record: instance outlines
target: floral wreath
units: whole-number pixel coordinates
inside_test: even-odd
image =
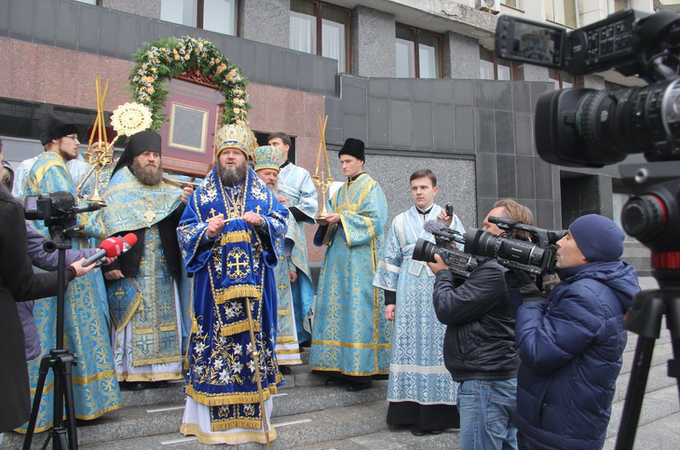
[[[129,78],[133,98],[150,109],[152,116],[151,129],[156,130],[167,120],[163,111],[163,105],[168,93],[165,84],[168,78],[174,78],[191,69],[198,69],[203,76],[216,85],[218,90],[224,95],[225,99],[221,104],[222,114],[219,120],[220,125],[235,123],[247,125],[247,111],[250,107],[246,90],[248,80],[242,75],[239,67],[230,63],[223,55],[217,46],[208,40],[184,36],[180,38],[163,38],[148,44],[134,55],[135,66]]]

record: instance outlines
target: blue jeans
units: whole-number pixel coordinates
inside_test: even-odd
[[[517,450],[517,429],[512,425],[510,418],[516,407],[516,378],[496,381],[474,380],[460,382],[458,394],[458,407],[460,415],[460,450]]]

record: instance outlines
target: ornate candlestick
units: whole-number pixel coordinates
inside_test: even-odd
[[[333,182],[325,140],[325,132],[327,124],[328,116],[326,116],[322,124],[321,115],[319,114],[320,133],[321,137],[314,175],[312,177],[314,184],[321,193],[322,200],[320,209],[316,219],[325,219],[329,214],[326,208],[326,194]],[[325,161],[325,168],[320,167],[321,160],[322,154]]]

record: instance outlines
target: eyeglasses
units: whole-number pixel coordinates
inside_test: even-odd
[[[63,136],[65,137],[73,139],[74,141],[78,140],[78,135],[74,134],[70,135]]]

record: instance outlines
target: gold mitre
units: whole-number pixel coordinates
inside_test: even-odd
[[[215,147],[217,158],[223,150],[227,148],[235,148],[242,151],[247,158],[250,157],[252,149],[256,146],[256,142],[254,134],[248,126],[237,124],[229,124],[221,127],[216,134],[215,139]]]
[[[267,145],[258,147],[253,151],[254,169],[256,171],[267,169],[273,169],[279,171],[280,169],[281,151],[275,147]]]

